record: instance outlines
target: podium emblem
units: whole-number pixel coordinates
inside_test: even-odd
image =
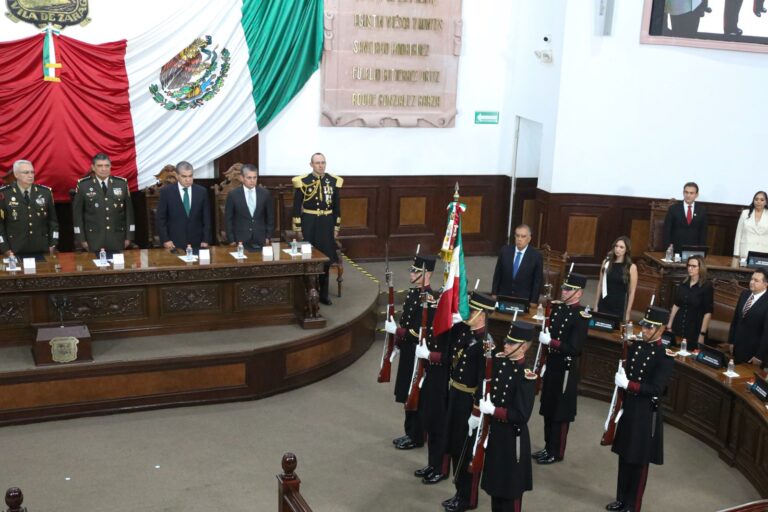
[[[78,348],[79,340],[73,336],[67,336],[65,337],[58,337],[52,338],[49,342],[51,349],[51,357],[54,362],[59,363],[67,363],[77,360]]]

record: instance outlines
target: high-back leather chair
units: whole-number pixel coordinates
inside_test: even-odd
[[[159,201],[160,189],[164,186],[177,183],[176,167],[168,163],[159,173],[155,175],[156,183],[144,190],[145,208],[147,223],[147,231],[149,246],[153,248],[157,248],[162,247],[162,243],[156,230],[156,214]]]

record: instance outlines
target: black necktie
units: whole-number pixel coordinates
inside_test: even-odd
[[[107,195],[107,191],[108,191],[107,187],[106,182],[102,182],[102,189],[105,196]]]
[[[30,191],[26,190],[24,192],[24,200],[27,206],[28,205],[30,204],[29,192]]]

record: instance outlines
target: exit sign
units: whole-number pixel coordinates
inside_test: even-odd
[[[476,124],[499,124],[499,111],[476,111],[474,120]]]

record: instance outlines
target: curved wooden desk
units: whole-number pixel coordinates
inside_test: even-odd
[[[731,379],[724,376],[722,370],[716,370],[687,358],[676,357],[672,380],[663,404],[666,422],[693,436],[715,449],[724,461],[740,470],[764,498],[768,498],[768,408],[747,390],[746,384],[752,377],[756,367],[744,364],[735,368],[740,377]],[[580,361],[581,382],[579,388],[580,394],[609,402],[614,388],[614,377],[621,352],[618,334],[590,330]],[[490,320],[490,331],[495,340],[504,340],[511,317],[495,313]],[[529,350],[528,357],[532,360],[536,352],[536,346]],[[600,433],[595,431],[595,445],[599,443]]]

